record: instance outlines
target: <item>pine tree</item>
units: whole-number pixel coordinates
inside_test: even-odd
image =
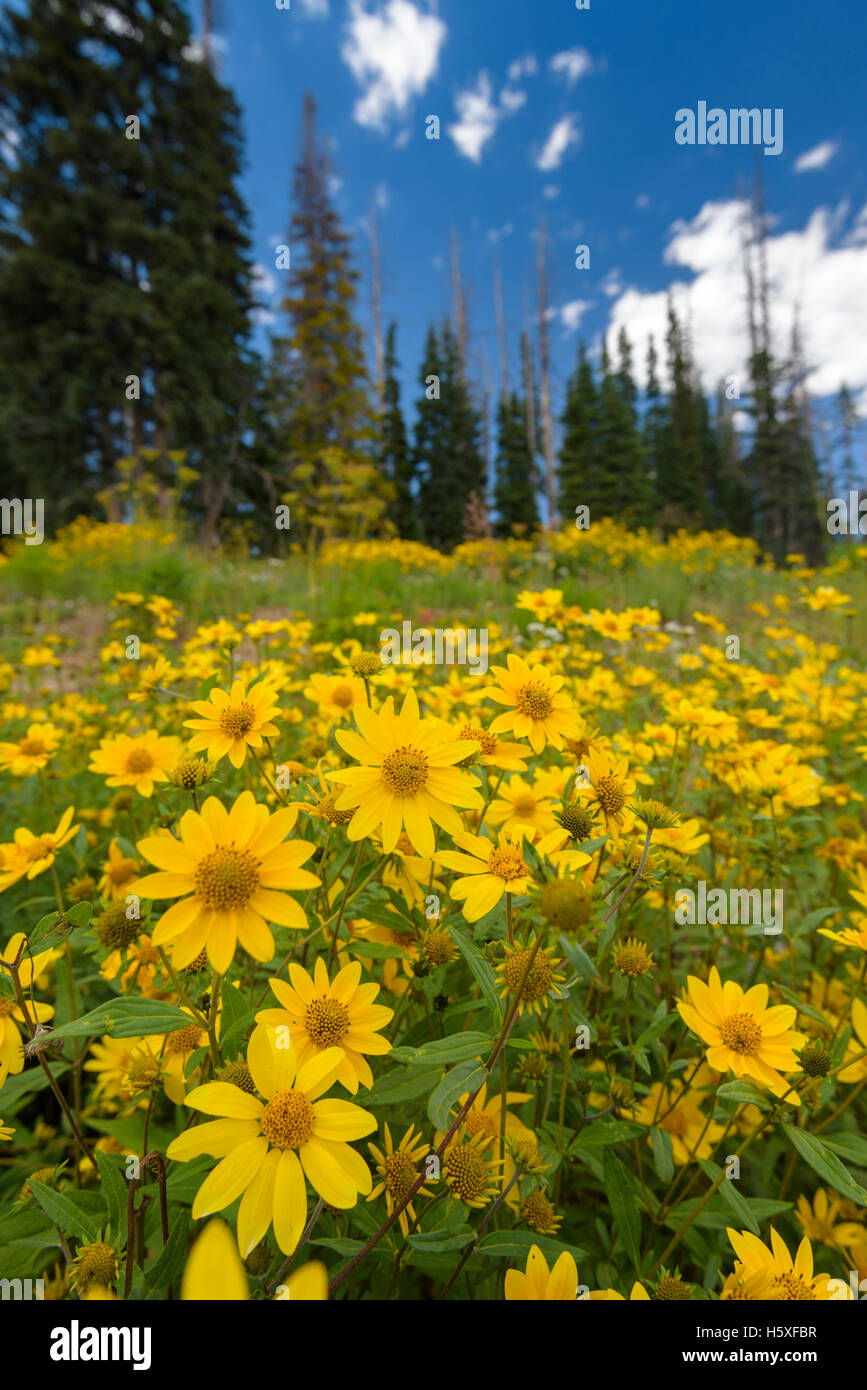
[[[637,391],[632,374],[632,348],[625,331],[622,327],[618,335],[618,363],[615,379],[617,389],[612,400],[613,411],[611,448],[613,452],[612,469],[616,476],[616,484],[619,500],[616,514],[630,527],[647,526],[652,522],[655,511],[655,502],[648,462],[636,407]]]
[[[293,185],[294,210],[289,233],[290,285],[282,306],[291,324],[287,337],[275,339],[272,373],[273,408],[278,418],[287,487],[283,494],[306,544],[317,548],[329,536],[361,536],[381,527],[392,488],[375,466],[376,422],[364,360],[361,331],[353,316],[359,275],[350,264],[350,243],[328,194],[329,161],[316,136],[316,103],[309,92],[304,99],[304,142]]]
[[[717,393],[713,432],[718,453],[718,466],[713,493],[715,504],[714,523],[740,536],[752,536],[754,524],[754,499],[742,459],[739,435],[734,423],[732,403],[727,394],[725,383],[720,383]]]
[[[688,344],[672,303],[669,301],[667,344],[669,377],[671,384],[666,421],[659,454],[657,484],[660,519],[666,532],[681,527],[696,529],[705,525],[708,519],[704,460],[702,453],[703,424],[701,410],[701,393],[695,386]]]
[[[383,399],[384,407],[381,424],[381,439],[380,466],[385,477],[390,480],[395,493],[389,502],[388,516],[399,536],[406,539],[418,539],[420,534],[416,503],[412,488],[415,471],[415,460],[409,446],[406,427],[400,403],[400,388],[397,376],[396,337],[396,324],[392,321],[386,334],[383,369]]]
[[[100,488],[113,504],[116,459],[127,454],[138,471],[150,470],[157,495],[170,479],[173,451],[185,451],[189,462],[212,475],[226,468],[240,406],[249,393],[256,368],[246,348],[252,299],[245,210],[235,187],[241,156],[238,107],[207,66],[186,55],[191,36],[187,18],[175,0],[118,0],[111,8],[67,0],[45,6],[32,0],[24,11],[5,14],[0,37],[0,80],[4,124],[17,137],[14,155],[0,169],[0,467],[18,490],[50,492],[53,523],[94,506]],[[58,470],[64,491],[57,497]]]
[[[597,441],[599,398],[592,366],[587,357],[585,345],[582,340],[579,344],[578,366],[568,383],[564,411],[562,417],[562,440],[558,462],[559,510],[565,521],[574,516],[578,505],[590,507],[591,519],[603,516],[604,498],[598,490]]]
[[[419,402],[415,444],[415,457],[419,475],[419,505],[424,535],[428,544],[449,551],[464,539],[466,510],[475,495],[483,500],[487,491],[484,460],[481,451],[481,423],[463,374],[460,345],[450,325],[447,321],[438,337],[433,328],[428,333],[421,375],[424,394]]]
[[[667,411],[658,376],[659,359],[653,335],[649,334],[646,360],[647,382],[645,393],[645,407],[642,422],[642,433],[649,481],[654,493],[654,513],[658,515],[659,497],[659,475],[662,467],[661,457],[664,444],[667,419]]]
[[[497,415],[498,445],[495,472],[494,502],[498,514],[494,529],[496,535],[501,537],[524,536],[538,530],[539,520],[535,486],[535,470],[527,433],[525,404],[515,391],[500,399]]]

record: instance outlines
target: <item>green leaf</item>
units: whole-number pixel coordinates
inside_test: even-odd
[[[753,1104],[762,1109],[769,1110],[773,1108],[773,1102],[768,1096],[746,1081],[737,1080],[725,1083],[718,1088],[717,1097],[724,1100],[731,1100],[736,1102]]]
[[[832,906],[814,910],[805,917],[797,926],[791,934],[794,937],[798,937],[816,927],[826,918],[842,911],[840,907]]]
[[[43,1183],[30,1178],[29,1186],[35,1200],[55,1225],[65,1234],[70,1234],[88,1243],[97,1240],[98,1229],[91,1219],[67,1195],[55,1191]]]
[[[473,1230],[468,1225],[460,1224],[450,1226],[434,1231],[417,1235],[413,1235],[408,1238],[408,1245],[420,1251],[430,1253],[442,1253],[462,1249],[473,1237]]]
[[[27,1104],[31,1096],[49,1085],[48,1079],[41,1065],[34,1064],[16,1076],[8,1078],[2,1089],[2,1113],[4,1118],[11,1119],[23,1105]],[[53,1076],[57,1079],[69,1070],[69,1064],[62,1062],[49,1064]]]
[[[123,1157],[111,1156],[95,1148],[94,1154],[99,1172],[103,1196],[105,1200],[112,1234],[116,1236],[127,1229],[127,1207],[128,1185],[118,1166],[124,1162]]]
[[[597,1149],[632,1140],[646,1133],[644,1126],[623,1121],[606,1119],[585,1126],[575,1140],[575,1147],[587,1149]]]
[[[377,1078],[373,1087],[364,1096],[365,1107],[396,1104],[417,1099],[427,1094],[441,1078],[441,1067],[415,1071],[395,1070]]]
[[[50,938],[56,937],[62,939],[71,933],[61,925],[58,930],[58,923],[71,923],[74,928],[87,927],[92,914],[92,905],[88,902],[80,902],[62,913],[56,910],[42,916],[28,936],[29,951],[34,954],[52,944],[56,945],[57,941],[51,942]]]
[[[634,1050],[641,1048],[660,1037],[666,1032],[679,1017],[676,1011],[672,1011],[662,1018],[655,1021],[636,1038],[633,1045]]]
[[[566,1245],[550,1237],[540,1235],[534,1232],[501,1230],[490,1232],[482,1238],[477,1247],[477,1252],[488,1257],[497,1258],[510,1257],[525,1261],[533,1245],[537,1245],[545,1256],[557,1258],[564,1252],[571,1253],[577,1261],[586,1256],[586,1251],[570,1245]]]
[[[495,1040],[487,1034],[469,1031],[453,1034],[445,1038],[434,1040],[417,1049],[414,1057],[408,1060],[408,1066],[448,1065],[473,1058],[479,1058],[484,1053],[491,1051]]]
[[[674,1173],[673,1151],[671,1137],[666,1130],[659,1126],[654,1126],[651,1130],[651,1137],[655,1171],[662,1182],[666,1184],[671,1183]]]
[[[565,934],[561,934],[559,938],[559,944],[572,966],[585,979],[592,982],[600,978],[596,966],[584,950],[575,942]]]
[[[168,1033],[189,1025],[190,1017],[174,1006],[159,1000],[144,998],[119,998],[103,1004],[82,1017],[51,1030],[50,1038],[86,1036],[107,1034],[119,1038]]]
[[[466,1061],[447,1072],[429,1098],[427,1112],[432,1124],[438,1129],[447,1129],[450,1110],[460,1095],[477,1090],[485,1079],[486,1073],[484,1067],[473,1061]]]
[[[817,1010],[790,989],[778,981],[777,987],[785,1002],[796,1009],[800,1013],[823,1025],[823,1028],[827,1026],[827,1019]]]
[[[482,995],[492,1015],[496,1027],[501,1024],[503,1019],[502,1002],[497,992],[495,975],[493,969],[470,936],[457,926],[450,925],[449,929],[461,952],[466,963],[481,989]]]
[[[184,1207],[173,1211],[170,1223],[169,1238],[159,1256],[150,1270],[146,1272],[147,1285],[150,1290],[159,1291],[168,1288],[171,1283],[175,1285],[175,1295],[179,1293],[178,1285],[186,1260],[189,1225],[189,1214]]]
[[[354,940],[352,946],[353,955],[376,959],[406,958],[406,951],[400,947],[372,941]]]
[[[615,1225],[621,1237],[623,1244],[636,1273],[640,1273],[640,1257],[641,1223],[639,1211],[627,1170],[619,1159],[612,1152],[607,1152],[603,1159],[603,1179]]]
[[[867,1139],[862,1135],[845,1131],[840,1131],[830,1135],[826,1134],[824,1141],[827,1146],[858,1167],[867,1168]]]
[[[717,1190],[719,1194],[732,1210],[741,1225],[745,1225],[757,1236],[761,1234],[759,1225],[752,1213],[747,1202],[737,1189],[735,1185],[735,1180],[724,1178]],[[718,1178],[723,1169],[709,1159],[698,1159],[699,1163],[706,1176],[713,1182]]]
[[[858,1184],[838,1157],[822,1140],[806,1131],[784,1123],[782,1129],[795,1149],[818,1174],[837,1191],[862,1206],[867,1206],[867,1190]]]

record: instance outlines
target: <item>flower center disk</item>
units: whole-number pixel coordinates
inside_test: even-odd
[[[762,1033],[760,1025],[751,1014],[741,1013],[730,1016],[722,1021],[719,1026],[723,1042],[730,1050],[739,1054],[752,1057],[756,1056],[762,1041]]]
[[[551,696],[547,688],[539,682],[529,682],[520,687],[517,694],[517,708],[520,713],[535,721],[542,721],[551,715],[553,708]]]
[[[424,753],[410,746],[403,746],[384,757],[381,768],[382,778],[389,790],[399,796],[413,795],[425,785],[428,779],[428,761]]]
[[[197,895],[206,905],[217,910],[230,910],[245,907],[258,888],[260,863],[249,851],[223,846],[203,858],[196,868],[195,882]]]
[[[295,1090],[279,1091],[268,1101],[260,1121],[262,1133],[272,1146],[281,1149],[298,1148],[308,1140],[312,1129],[313,1112],[311,1103],[305,1093]]]
[[[348,1008],[338,1000],[324,996],[307,1005],[305,1017],[305,1028],[312,1041],[320,1049],[338,1045],[351,1026]]]
[[[254,725],[256,716],[254,706],[249,701],[243,701],[238,707],[224,707],[219,716],[220,729],[229,736],[236,739],[244,737]]]

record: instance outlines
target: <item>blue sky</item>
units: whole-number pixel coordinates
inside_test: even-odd
[[[469,302],[474,374],[498,375],[491,272],[494,255],[501,257],[512,379],[525,301],[534,308],[536,238],[541,219],[547,221],[554,381],[558,396],[573,364],[579,333],[597,350],[601,335],[625,324],[643,362],[647,331],[663,329],[666,292],[675,284],[706,385],[743,369],[745,340],[737,197],[760,162],[772,228],[769,262],[778,293],[777,327],[784,346],[796,304],[801,312],[814,392],[822,396],[846,378],[867,410],[867,165],[863,56],[867,49],[867,10],[846,0],[732,0],[712,6],[693,0],[592,0],[580,11],[571,0],[292,0],[288,10],[269,0],[220,0],[220,71],[243,107],[247,162],[242,188],[251,211],[264,301],[275,308],[282,290],[273,247],[287,237],[292,169],[298,153],[302,92],[310,86],[319,104],[321,130],[332,142],[335,202],[355,239],[355,262],[364,274],[358,316],[370,327],[368,209],[376,199],[384,283],[384,314],[397,319],[404,376],[412,396],[426,325],[450,308],[449,245],[455,227]],[[706,106],[783,109],[783,152],[764,155],[745,145],[678,145],[675,112]],[[575,247],[590,248],[590,269],[575,269]],[[441,120],[440,141],[424,138],[429,115]],[[201,0],[187,0],[195,28]],[[264,313],[257,332],[263,342],[270,318]]]

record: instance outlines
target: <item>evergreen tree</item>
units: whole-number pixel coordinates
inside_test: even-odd
[[[622,327],[618,336],[618,365],[615,377],[616,388],[611,399],[612,416],[609,447],[612,451],[612,470],[616,477],[616,486],[619,498],[616,513],[627,525],[633,527],[650,525],[654,516],[655,502],[648,462],[636,407],[637,391],[632,375],[632,348],[625,331]]]
[[[717,393],[713,432],[718,462],[715,486],[713,492],[715,503],[714,523],[737,535],[748,536],[753,534],[754,516],[754,499],[741,456],[739,435],[733,420],[734,411],[724,383],[720,383]]]
[[[350,243],[328,194],[329,161],[315,134],[316,105],[310,92],[304,98],[304,146],[295,174],[293,193],[294,209],[289,233],[290,286],[281,306],[291,322],[288,336],[275,340],[272,373],[273,408],[278,419],[287,486],[282,498],[293,508],[293,530],[297,516],[305,543],[316,547],[331,536],[361,536],[381,527],[392,490],[375,465],[377,429],[364,357],[362,333],[354,317],[358,273],[350,264]]]
[[[407,539],[418,539],[420,535],[416,503],[412,488],[415,471],[415,460],[409,446],[406,427],[400,403],[400,389],[397,377],[396,338],[396,323],[391,323],[387,331],[384,358],[384,381],[383,390],[384,408],[381,425],[382,443],[380,457],[380,465],[383,473],[392,483],[394,494],[389,503],[389,517],[400,537]]]
[[[6,12],[0,34],[0,87],[3,125],[15,138],[14,152],[0,170],[0,466],[15,491],[52,495],[52,523],[93,506],[100,487],[117,512],[115,463],[121,455],[132,456],[133,471],[149,471],[157,495],[175,470],[171,452],[186,451],[189,462],[210,476],[226,467],[241,404],[249,393],[256,368],[246,349],[252,298],[245,210],[235,187],[241,156],[238,109],[206,65],[186,55],[191,39],[187,18],[175,0],[119,0],[109,8],[73,0],[57,0],[49,7],[32,0],[22,12]],[[63,496],[57,497],[58,469],[63,475]]]
[[[667,343],[668,369],[671,386],[658,463],[657,484],[660,518],[666,531],[684,527],[698,529],[707,523],[706,475],[702,450],[703,423],[701,409],[702,396],[695,386],[688,344],[671,302],[669,302]]]
[[[419,474],[419,503],[424,535],[428,544],[449,551],[464,539],[467,508],[475,495],[483,500],[487,490],[484,462],[481,451],[481,422],[463,375],[459,342],[447,321],[438,338],[433,328],[429,331],[421,377],[425,393],[420,401],[416,433],[415,456]],[[428,378],[436,378],[436,385],[428,385]]]
[[[559,505],[564,521],[574,517],[576,507],[582,505],[590,507],[592,517],[602,517],[604,499],[598,491],[597,454],[597,426],[599,399],[592,366],[587,357],[585,343],[580,341],[577,367],[567,385],[566,401],[562,418],[562,441],[558,461]]]
[[[654,513],[658,515],[659,497],[659,477],[662,466],[661,457],[664,445],[667,419],[667,411],[658,376],[659,359],[653,335],[648,336],[647,358],[647,384],[645,394],[645,407],[642,423],[643,440],[649,481],[654,493]]]
[[[527,432],[525,403],[514,391],[500,399],[497,412],[498,444],[495,475],[494,502],[498,515],[494,529],[496,535],[502,537],[527,535],[538,529],[539,520],[535,488],[535,470]]]

